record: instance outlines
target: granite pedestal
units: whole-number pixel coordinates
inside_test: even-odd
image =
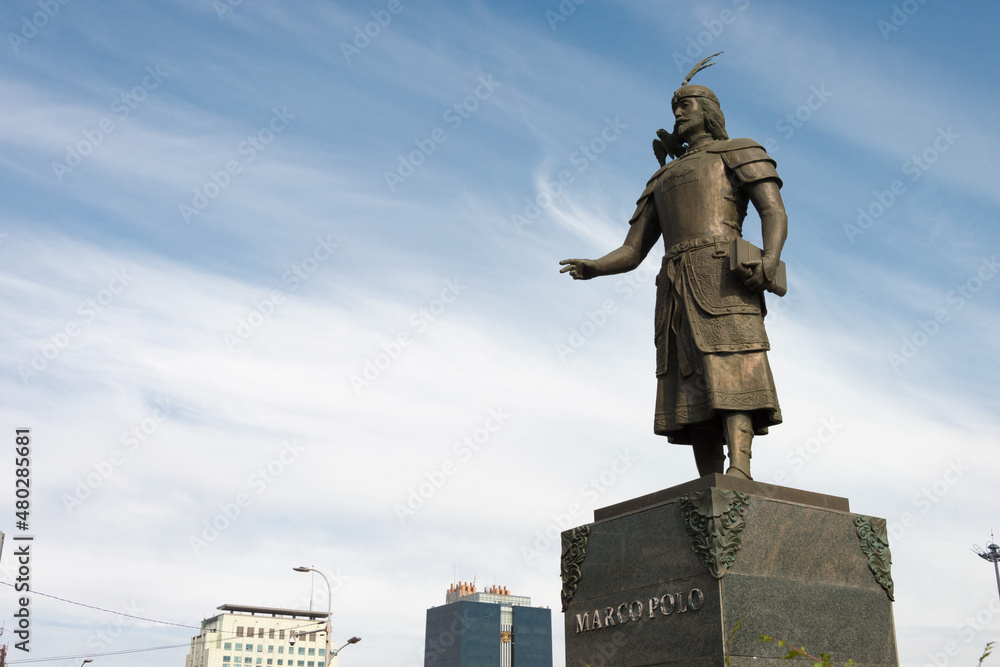
[[[563,533],[563,594],[567,667],[658,667],[722,667],[728,649],[731,667],[789,667],[779,659],[788,650],[760,642],[760,635],[768,635],[805,648],[812,654],[831,653],[837,665],[852,659],[861,667],[898,665],[892,609],[890,563],[884,520],[851,513],[846,499],[711,474],[692,482],[595,511],[595,522]]]

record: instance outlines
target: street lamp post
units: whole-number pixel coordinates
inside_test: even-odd
[[[984,550],[974,545],[974,551],[982,558],[994,564],[998,590],[998,595],[1000,595],[1000,565],[997,564],[1000,562],[1000,547],[994,541],[991,533],[991,543],[987,545],[986,549]]]
[[[349,645],[355,644],[361,641],[361,637],[354,636],[347,640],[347,642],[342,646],[334,651],[333,654],[334,656],[339,655],[339,652]]]
[[[332,608],[332,593],[328,578],[320,571],[310,567],[300,566],[292,569],[297,572],[314,572],[320,574],[326,584],[328,591],[328,610],[326,624],[326,636],[325,645],[326,653],[324,661],[324,667],[328,667],[332,656],[330,648],[331,634],[332,626],[331,622]]]

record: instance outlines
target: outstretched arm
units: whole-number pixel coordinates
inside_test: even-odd
[[[582,259],[567,259],[560,262],[563,267],[559,273],[569,273],[573,279],[587,280],[597,276],[617,274],[630,271],[638,267],[655,244],[660,235],[660,229],[654,207],[647,202],[644,212],[632,224],[621,247],[596,260]]]
[[[763,247],[762,257],[759,264],[762,270],[757,270],[758,262],[751,262],[752,266],[746,266],[753,272],[744,280],[747,287],[754,291],[760,291],[766,288],[775,277],[783,245],[787,237],[787,217],[781,196],[778,181],[767,179],[747,185],[747,195],[761,218]]]

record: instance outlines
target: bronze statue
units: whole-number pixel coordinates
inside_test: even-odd
[[[657,280],[655,323],[657,392],[654,431],[672,443],[692,445],[699,475],[724,472],[723,442],[728,445],[729,465],[726,474],[749,479],[752,436],[766,434],[769,426],[781,423],[781,414],[766,351],[770,349],[764,326],[764,289],[784,295],[784,264],[779,258],[787,233],[787,218],[780,193],[781,182],[773,161],[759,144],[748,139],[729,139],[717,96],[705,86],[688,85],[693,75],[711,65],[715,54],[695,65],[673,97],[674,132],[658,131],[652,147],[660,165],[639,199],[623,246],[596,260],[564,259],[562,271],[579,280],[631,271],[640,265],[661,235],[666,251]],[[748,203],[752,203],[762,222],[763,252],[741,239]]]

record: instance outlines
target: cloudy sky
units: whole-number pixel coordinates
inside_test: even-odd
[[[756,138],[776,158],[789,217],[787,298],[770,300],[771,361],[786,422],[755,443],[755,478],[850,499],[852,510],[889,520],[896,592],[895,617],[902,664],[973,664],[986,641],[1000,639],[1000,612],[991,567],[969,551],[995,528],[998,404],[999,259],[996,2],[609,1],[333,2],[12,0],[4,3],[0,115],[0,293],[3,423],[8,444],[0,529],[7,533],[0,579],[14,582],[13,535],[34,535],[31,584],[38,593],[181,626],[141,621],[35,594],[30,655],[14,650],[10,660],[66,656],[43,665],[79,665],[81,655],[173,647],[94,661],[100,665],[180,666],[194,627],[224,602],[308,609],[312,576],[291,572],[299,564],[321,569],[333,582],[334,638],[364,637],[342,655],[343,665],[422,665],[424,614],[456,579],[501,585],[559,611],[558,529],[591,521],[593,509],[685,482],[696,475],[690,451],[653,435],[652,301],[658,249],[635,274],[580,283],[557,273],[560,258],[601,256],[623,240],[634,203],[657,164],[649,145],[657,128],[670,127],[669,99],[693,61],[719,50],[718,64],[695,79],[719,94],[731,136]],[[31,429],[29,530],[15,529],[14,440],[18,428]],[[2,586],[9,642],[15,591]],[[560,616],[555,612],[556,665],[562,661]],[[759,240],[759,223],[751,213],[746,236]]]

